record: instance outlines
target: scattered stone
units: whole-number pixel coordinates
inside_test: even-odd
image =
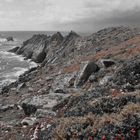
[[[15,105],[14,104],[10,105],[4,105],[4,107],[1,103],[0,106],[0,112],[4,112],[8,110],[13,109]]]
[[[62,89],[59,88],[55,90],[54,93],[61,93],[66,94],[66,92]]]
[[[28,117],[24,118],[21,122],[21,123],[23,126],[28,125],[29,126],[33,126],[33,125],[38,123],[37,119],[33,117]]]
[[[100,80],[99,85],[104,85],[104,86],[108,84],[113,78],[112,76],[104,76],[106,77],[102,77],[104,78]]]
[[[50,110],[43,109],[39,109],[35,112],[37,113],[35,114],[37,118],[44,118],[48,116],[52,116],[52,117],[56,116],[56,113]]]
[[[107,68],[115,64],[116,62],[114,60],[108,59],[102,59],[101,62],[103,65],[104,66]]]
[[[89,80],[90,83],[97,82],[98,81],[96,76],[95,75],[91,75],[88,80]]]
[[[123,84],[122,90],[126,92],[126,91],[131,92],[133,92],[135,90],[134,86],[129,83],[128,83],[124,85]]]

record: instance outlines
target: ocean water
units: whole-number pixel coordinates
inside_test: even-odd
[[[18,78],[18,76],[22,74],[29,69],[33,67],[35,67],[38,65],[30,60],[24,60],[24,57],[16,55],[16,54],[8,52],[7,51],[12,48],[15,47],[15,44],[12,44],[0,43],[0,89],[1,89],[3,85],[4,86],[11,83],[12,82],[16,81]]]
[[[6,37],[11,36],[13,37],[15,41],[13,42],[6,42],[0,39],[0,91],[2,87],[11,83],[12,82],[16,81],[18,79],[19,75],[23,74],[24,72],[33,67],[36,67],[37,65],[37,64],[30,60],[24,60],[24,57],[22,56],[17,55],[13,53],[7,51],[17,46],[19,46],[23,43],[22,42],[30,38],[35,34],[47,34],[47,32],[32,32],[28,31],[24,32],[15,32],[11,31],[13,32],[0,32],[0,36],[1,35]]]

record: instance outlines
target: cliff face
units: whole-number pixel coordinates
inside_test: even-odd
[[[51,36],[43,35],[35,35],[30,39],[24,42],[21,48],[12,50],[19,54],[21,54],[41,64],[38,68],[33,69],[20,76],[17,82],[13,83],[7,87],[4,87],[0,97],[1,104],[0,105],[0,127],[0,138],[4,139],[9,139],[13,137],[20,139],[30,139],[31,135],[33,140],[37,138],[41,140],[58,139],[75,139],[79,140],[84,139],[94,139],[101,140],[105,139],[109,140],[122,139],[129,139],[138,140],[140,137],[138,133],[139,129],[140,111],[139,101],[140,95],[140,40],[139,29],[134,29],[126,27],[114,27],[101,30],[87,37],[82,37],[72,31],[67,36],[63,37],[59,32]]]
[[[44,51],[46,47],[46,43],[47,43],[49,39],[50,38],[46,36],[48,35],[34,35],[32,38],[24,42],[23,43],[22,47],[18,49],[16,53],[18,54],[22,54],[24,56],[28,59],[31,59],[36,62],[42,62],[46,55],[46,52]]]
[[[52,61],[58,53],[61,50],[65,47],[71,46],[73,42],[78,36],[76,33],[72,32],[68,33],[70,34],[64,38],[61,34],[62,33],[57,32],[57,33],[51,36],[43,35],[35,35],[30,39],[22,43],[24,44],[15,52],[18,54],[20,54],[24,56],[28,59],[31,59],[36,62],[39,63],[43,62],[45,59],[45,62],[50,61]]]

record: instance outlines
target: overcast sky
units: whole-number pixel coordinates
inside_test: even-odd
[[[140,20],[140,0],[0,0],[0,30],[45,30],[49,31],[56,30],[74,30],[84,32],[90,32],[106,27],[110,26],[123,25],[132,25],[139,26]]]

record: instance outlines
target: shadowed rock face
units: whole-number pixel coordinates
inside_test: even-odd
[[[35,62],[39,63],[43,62],[43,61],[46,57],[46,53],[47,52],[43,51],[39,54],[38,55],[36,58]]]
[[[115,61],[110,59],[105,59],[101,60],[101,62],[105,67],[109,67],[115,64]]]
[[[79,37],[79,35],[73,31],[71,31],[65,38],[64,43],[63,41],[63,46],[67,45],[71,42],[78,37]]]
[[[44,59],[44,55],[46,55],[44,51],[44,50],[46,46],[47,40],[48,42],[49,37],[46,36],[48,35],[34,35],[32,38],[24,42],[21,48],[17,50],[17,54],[21,54],[27,58],[27,59],[31,59],[35,61],[36,62],[42,62]],[[41,58],[42,53],[43,55]]]
[[[57,34],[52,35],[51,39],[51,43],[52,42],[54,47],[60,45],[62,42],[64,38],[63,37],[60,32],[55,33]]]
[[[20,47],[16,47],[10,50],[8,51],[14,53],[19,49],[19,48]]]

